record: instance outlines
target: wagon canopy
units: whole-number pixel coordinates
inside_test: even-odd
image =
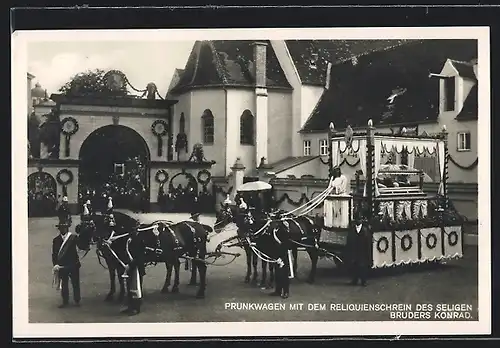
[[[426,153],[430,155],[436,155],[438,159],[440,179],[439,192],[443,191],[443,184],[442,179],[445,166],[445,144],[443,139],[436,137],[422,137],[379,135],[374,135],[373,139],[374,153],[374,162],[373,175],[377,177],[382,167],[381,160],[382,155],[394,151],[399,154],[405,149],[408,154],[408,167],[413,169],[415,156]],[[341,137],[335,136],[331,138],[332,154],[332,163],[334,167],[339,165],[342,161],[340,156],[352,148],[352,152],[359,154],[361,170],[366,176],[367,164],[367,135],[355,135],[346,141],[346,137]],[[375,196],[379,196],[378,184],[375,182]]]

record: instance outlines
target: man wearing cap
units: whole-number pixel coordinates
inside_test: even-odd
[[[70,226],[72,223],[71,213],[69,208],[68,197],[64,196],[60,205],[57,211],[57,214],[60,221],[66,221]]]
[[[76,306],[79,306],[81,298],[80,291],[80,263],[77,248],[78,235],[70,232],[69,231],[70,224],[67,219],[63,217],[56,226],[59,230],[59,235],[54,238],[52,244],[52,256],[53,270],[56,282],[61,285],[61,293],[63,301],[59,308],[67,307],[69,303],[69,280],[70,278],[73,290],[73,296]]]
[[[347,240],[348,260],[350,261],[351,271],[351,285],[357,285],[359,281],[362,286],[366,286],[366,280],[370,267],[371,260],[370,256],[371,248],[371,236],[368,224],[362,213],[356,213],[355,216],[354,222],[349,230]]]

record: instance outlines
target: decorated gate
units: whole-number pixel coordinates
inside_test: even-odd
[[[28,180],[28,217],[42,217],[53,216],[56,214],[57,198],[57,186],[56,181],[51,174],[41,171],[29,175]]]
[[[163,212],[173,212],[184,213],[197,211],[201,213],[214,213],[215,199],[211,189],[208,188],[211,183],[211,174],[206,168],[193,173],[183,169],[179,172],[174,173],[170,178],[168,170],[158,170],[155,176],[155,181],[159,184],[158,201],[160,208]]]

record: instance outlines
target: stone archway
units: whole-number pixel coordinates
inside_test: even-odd
[[[93,208],[99,210],[104,210],[108,195],[112,196],[115,208],[142,210],[149,201],[149,170],[150,154],[148,146],[143,137],[134,130],[128,127],[120,125],[107,125],[92,132],[84,141],[79,152],[80,167],[79,174],[79,196],[81,200],[93,199]]]

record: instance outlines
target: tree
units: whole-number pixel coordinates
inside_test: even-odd
[[[126,84],[123,84],[118,90],[112,90],[108,85],[106,79],[106,71],[98,69],[82,72],[73,76],[70,81],[63,85],[58,91],[67,96],[104,96],[108,97],[117,96],[127,96],[129,93]]]
[[[45,115],[46,121],[40,126],[39,131],[39,141],[45,145],[49,154],[48,157],[51,158],[59,158],[60,136],[61,128],[58,111],[54,108],[49,114]]]
[[[35,158],[39,158],[40,154],[40,138],[39,129],[40,121],[34,112],[28,117],[28,142],[30,150],[31,156]]]

